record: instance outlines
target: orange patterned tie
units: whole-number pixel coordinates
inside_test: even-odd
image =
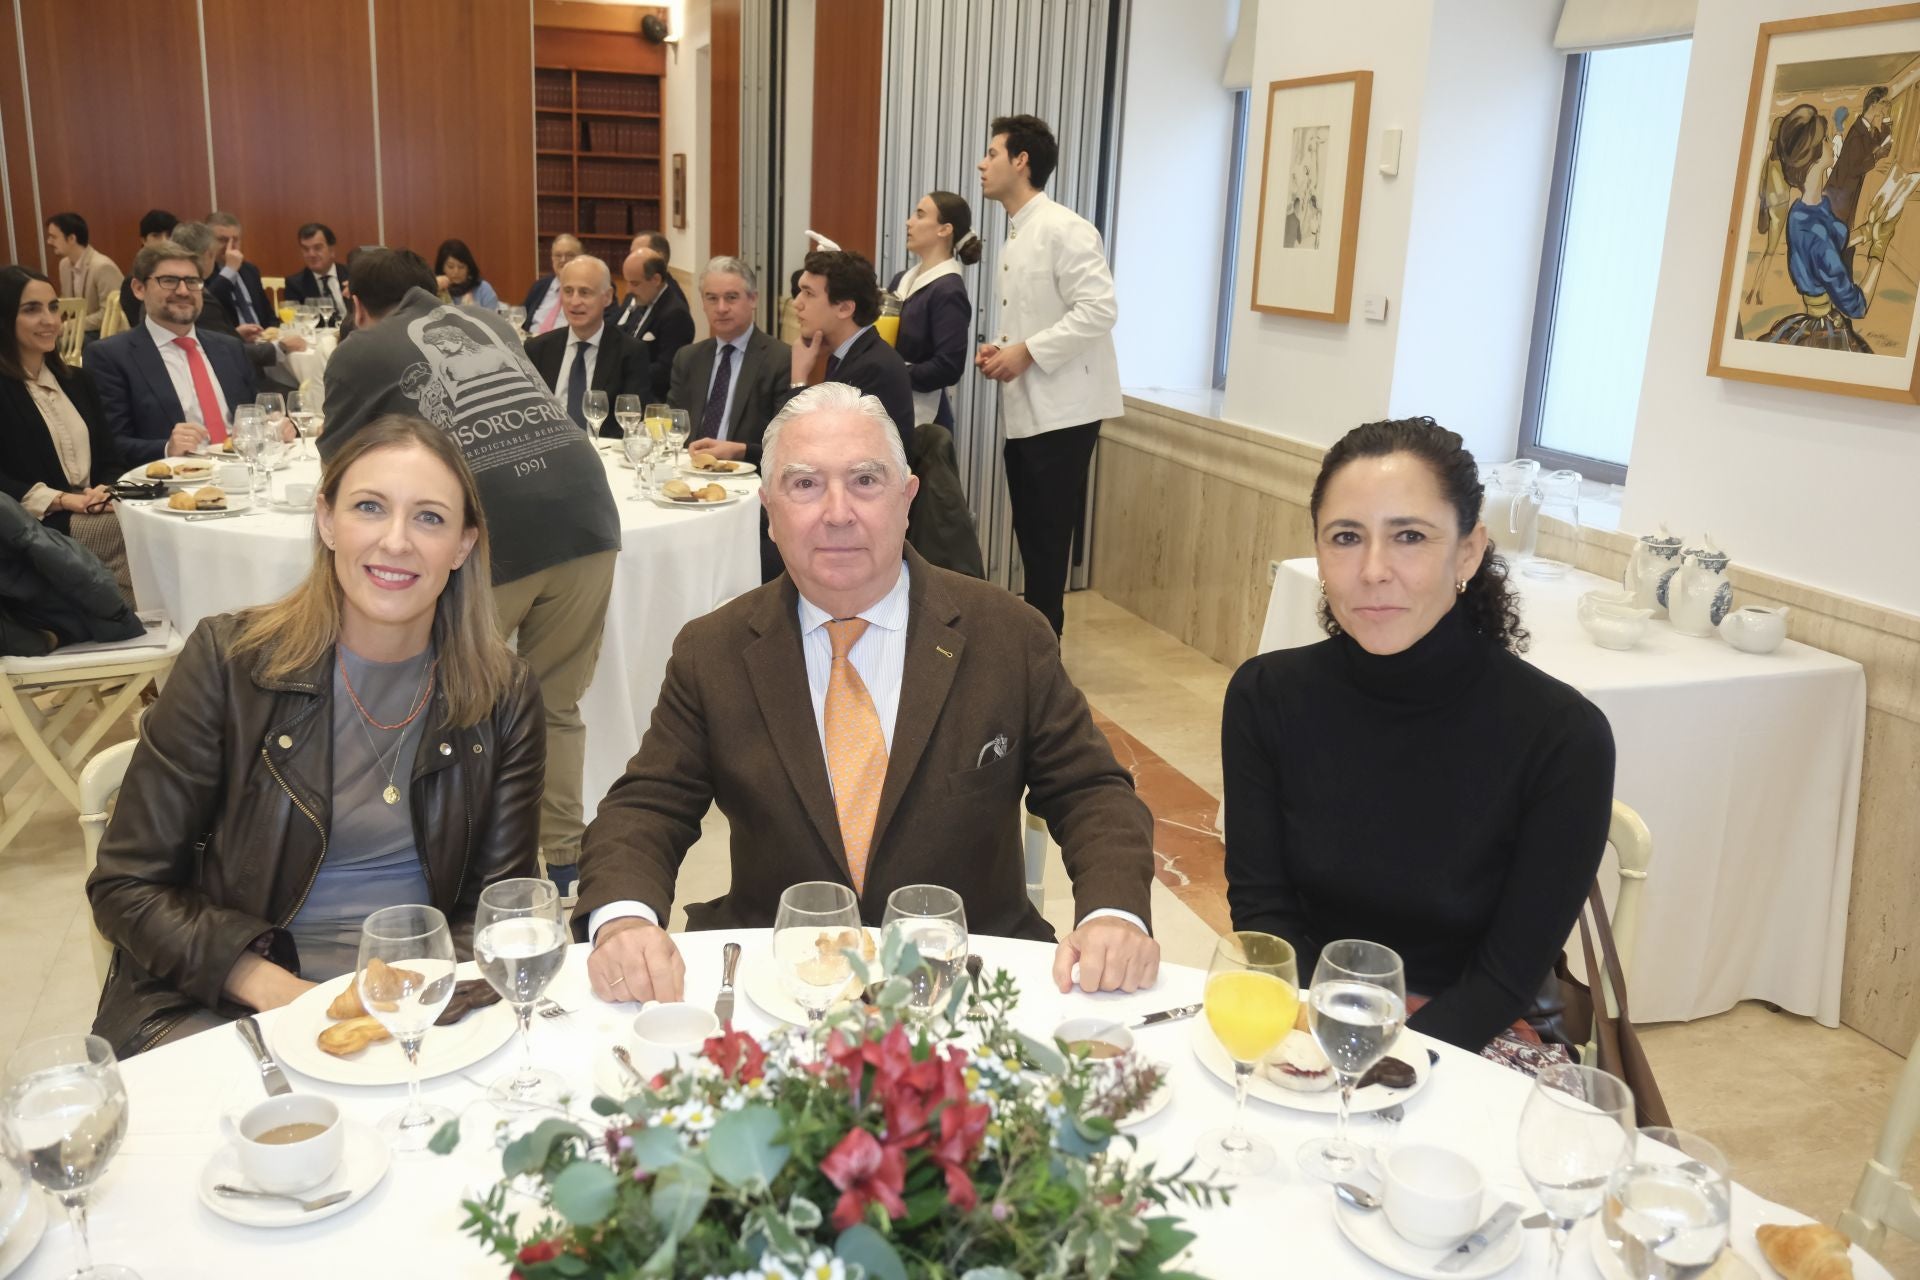
[[[863,893],[869,849],[888,762],[885,741],[877,710],[863,681],[847,655],[869,625],[867,619],[853,618],[825,622],[832,645],[832,666],[825,702],[825,735],[827,762],[834,787],[836,806],[843,842],[856,893]]]

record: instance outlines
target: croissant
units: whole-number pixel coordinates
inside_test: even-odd
[[[1854,1269],[1848,1256],[1849,1242],[1841,1232],[1827,1225],[1817,1223],[1793,1227],[1765,1224],[1757,1228],[1756,1235],[1765,1258],[1785,1280],[1852,1280]]]
[[[349,983],[331,1003],[326,1012],[327,1018],[336,1021],[367,1016],[368,1012],[361,1000],[356,983]]]
[[[357,1053],[371,1044],[391,1038],[389,1031],[372,1016],[364,1016],[332,1024],[317,1036],[318,1047],[331,1055],[343,1057]]]

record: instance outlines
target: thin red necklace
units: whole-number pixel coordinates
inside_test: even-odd
[[[418,701],[408,715],[401,721],[394,724],[383,723],[370,714],[358,698],[344,662],[342,647],[336,646],[336,656],[343,683],[353,704],[367,722],[377,728],[388,731],[403,729],[412,723],[424,708],[430,699],[433,680],[438,661],[437,655],[431,662],[422,685]]]

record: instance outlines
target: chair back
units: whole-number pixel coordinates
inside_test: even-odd
[[[113,806],[136,745],[135,740],[128,740],[103,750],[86,765],[80,776],[79,822],[82,834],[85,871],[89,877],[97,864],[98,849],[109,822]],[[104,987],[112,957],[112,948],[90,923],[92,954],[98,987]]]
[[[1920,1126],[1920,1038],[1915,1038],[1872,1156],[1868,1160],[1850,1206],[1840,1217],[1837,1228],[1850,1239],[1879,1258],[1889,1229],[1914,1240],[1920,1240],[1920,1199],[1911,1183],[1901,1179],[1900,1172]]]
[[[271,305],[277,316],[280,308],[285,287],[285,277],[263,276],[261,280],[263,290],[268,294]]]
[[[130,327],[121,304],[119,293],[116,291],[109,294],[103,309],[103,314],[99,334],[102,339],[124,331]]]
[[[61,333],[57,349],[61,361],[71,367],[79,365],[84,338],[85,300],[79,297],[60,297],[58,304],[62,319]]]
[[[1650,830],[1636,811],[1617,799],[1613,803],[1607,842],[1614,848],[1619,870],[1619,884],[1614,906],[1610,916],[1616,950],[1630,986],[1637,938],[1640,901],[1649,872],[1653,851]],[[1607,975],[1603,972],[1587,974],[1588,984],[1605,1003],[1602,1007],[1611,1015],[1617,1016],[1618,1003]],[[1582,1053],[1582,1061],[1595,1062],[1597,1051],[1597,1022]]]

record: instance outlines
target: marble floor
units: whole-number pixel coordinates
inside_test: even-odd
[[[1704,1134],[1726,1150],[1738,1178],[1761,1194],[1831,1222],[1846,1204],[1879,1132],[1903,1059],[1849,1029],[1828,1030],[1804,1019],[1745,1003],[1716,1017],[1643,1029],[1643,1038],[1677,1126]],[[1155,928],[1169,961],[1205,966],[1216,931],[1226,924],[1220,845],[1211,825],[1220,790],[1218,713],[1230,671],[1089,591],[1069,597],[1065,659],[1121,759],[1133,769],[1156,818]],[[89,919],[82,909],[80,846],[72,809],[57,801],[47,805],[0,858],[0,1051],[2,1058],[25,1040],[87,1026],[96,994],[89,949]],[[682,904],[723,893],[728,879],[725,822],[714,815],[684,865],[676,896]],[[1060,927],[1069,924],[1071,894],[1056,850],[1051,850],[1045,877],[1046,914]],[[1894,1275],[1920,1279],[1920,1246],[1898,1241],[1885,1252]],[[0,736],[0,777],[18,755],[17,743]],[[1920,1182],[1920,1150],[1909,1155],[1904,1176]]]

